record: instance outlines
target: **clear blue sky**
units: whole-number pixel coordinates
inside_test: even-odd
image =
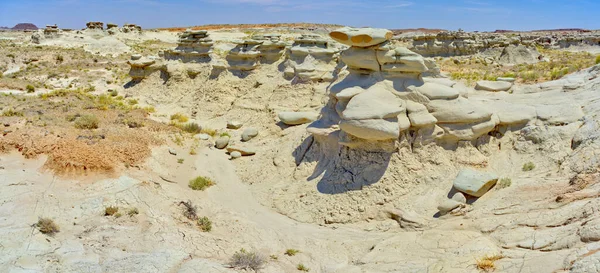
[[[471,31],[476,30],[486,31],[500,29],[523,30],[559,28],[577,28],[600,29],[600,0],[505,0],[501,1],[481,0],[350,0],[0,0],[0,26],[11,27],[20,22],[30,22],[40,26],[57,23],[59,27],[79,29],[85,27],[85,22],[92,21],[112,22],[120,25],[124,23],[136,23],[145,28],[188,26],[208,24],[269,23],[298,22],[327,23],[355,26],[367,26],[387,28],[439,28],[453,30],[460,28]]]

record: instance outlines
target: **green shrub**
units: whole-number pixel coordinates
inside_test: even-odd
[[[110,91],[110,96],[115,97],[119,96],[118,95],[118,91],[114,90]]]
[[[231,135],[229,133],[225,132],[223,133],[222,134],[221,132],[220,137],[226,137],[224,136],[231,138]]]
[[[184,123],[188,121],[189,119],[188,117],[181,113],[177,113],[172,115],[171,115],[170,119],[173,121],[178,121],[176,122]]]
[[[87,114],[88,115],[82,115],[75,120],[75,127],[79,129],[97,129],[99,126],[99,120],[96,116]]]
[[[298,264],[297,266],[297,270],[305,272],[309,272],[311,270],[302,264]]]
[[[284,254],[288,256],[294,256],[301,251],[294,249],[287,249]]]
[[[244,250],[246,249],[242,249],[235,253],[232,257],[229,265],[234,268],[248,270],[252,270],[257,271],[262,268],[263,264],[265,263],[265,259],[260,255],[255,252],[251,252]]]
[[[209,178],[201,176],[199,176],[194,179],[190,180],[189,185],[190,188],[194,190],[204,190],[209,187],[214,185],[214,182]]]
[[[596,56],[595,60],[595,64],[600,64],[600,55]]]
[[[202,217],[197,220],[197,224],[202,231],[205,232],[210,232],[212,229],[212,223],[208,217],[204,216],[205,217]]]
[[[39,219],[35,226],[36,226],[41,233],[45,234],[52,235],[60,231],[59,226],[55,224],[53,220],[48,218],[39,218]]]
[[[532,162],[527,162],[529,163],[525,163],[522,168],[523,171],[530,171],[536,168],[535,164]]]
[[[19,116],[17,117],[22,117],[24,116],[23,112],[19,111],[16,111],[12,109],[8,109],[4,111],[3,110],[2,116],[8,117]]]
[[[27,93],[31,93],[35,92],[35,87],[32,85],[27,85],[26,88]]]
[[[128,216],[133,217],[131,216],[137,215],[139,214],[139,210],[136,208],[131,208],[130,210],[129,208],[128,214],[127,212]]]
[[[180,158],[176,161],[180,164],[182,164],[184,161],[184,159],[182,158]]]
[[[128,102],[129,105],[134,105],[138,104],[138,100],[136,99],[130,99]]]

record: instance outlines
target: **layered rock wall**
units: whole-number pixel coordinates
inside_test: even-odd
[[[175,49],[164,51],[164,58],[168,60],[179,60],[185,63],[199,63],[210,62],[211,58],[210,55],[212,52],[213,41],[206,30],[187,30],[180,34],[177,47]]]
[[[340,49],[332,45],[327,39],[315,34],[304,34],[295,40],[291,47],[288,50],[286,62],[285,76],[289,78],[296,78],[302,81],[330,81],[334,79],[339,69],[337,69]]]
[[[342,80],[329,87],[330,100],[327,106],[323,109],[321,118],[307,128],[319,140],[335,138],[340,144],[353,148],[393,147],[395,142],[408,142],[413,146],[426,144],[434,141],[445,144],[454,144],[460,141],[474,141],[494,130],[498,124],[525,123],[531,118],[501,120],[498,115],[479,103],[461,96],[458,89],[453,88],[451,84],[443,84],[433,81],[424,82],[423,75],[430,70],[422,56],[403,47],[397,46],[390,42],[391,32],[379,29],[360,29],[344,28],[330,33],[333,39],[351,47],[341,52],[341,61],[347,65],[348,75]]]

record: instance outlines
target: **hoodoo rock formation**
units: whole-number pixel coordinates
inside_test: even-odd
[[[86,28],[92,30],[103,30],[104,28],[104,23],[102,22],[90,22],[86,23]]]
[[[258,35],[246,40],[236,42],[236,47],[231,50],[226,57],[230,70],[244,71],[248,71],[256,69],[260,63],[270,64],[279,60],[285,51],[286,43],[280,40],[280,35],[270,34],[265,35]]]
[[[199,63],[210,62],[211,58],[210,55],[212,52],[213,41],[206,30],[187,30],[180,34],[177,47],[175,49],[164,51],[164,58],[168,60],[179,60],[185,63]]]
[[[479,103],[460,95],[459,90],[448,85],[429,81],[425,82],[422,74],[429,70],[422,56],[403,47],[397,46],[390,42],[391,31],[379,29],[360,29],[344,28],[331,33],[332,39],[350,46],[341,53],[341,61],[347,65],[348,75],[340,81],[335,83],[329,88],[330,102],[323,110],[321,119],[313,123],[308,129],[318,140],[333,136],[337,137],[340,144],[353,148],[360,147],[373,147],[373,143],[408,142],[413,146],[435,141],[445,144],[455,144],[459,141],[474,141],[495,129],[497,125],[511,123],[511,121],[499,119],[498,115]],[[520,123],[528,120],[515,119]]]
[[[141,26],[134,24],[124,24],[121,30],[124,33],[141,33],[142,31],[142,30]]]
[[[319,35],[313,34],[304,34],[295,40],[287,54],[285,76],[291,79],[295,77],[301,81],[332,81],[339,71],[338,66],[338,62],[340,49],[336,47],[331,43]]]

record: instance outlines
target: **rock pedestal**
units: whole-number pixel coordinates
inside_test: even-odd
[[[327,40],[319,35],[311,34],[305,34],[296,39],[291,47],[288,51],[286,63],[285,76],[291,79],[295,77],[302,81],[332,81],[338,72],[337,66],[338,62],[340,49],[335,47]]]
[[[164,51],[164,58],[168,60],[180,60],[185,63],[199,63],[210,62],[211,58],[210,55],[212,52],[213,41],[206,30],[186,30],[185,32],[181,33],[178,41],[178,45],[175,49]]]
[[[102,22],[90,22],[86,23],[86,29],[97,30],[103,30],[104,28],[104,23]]]
[[[461,96],[458,89],[435,82],[424,82],[422,75],[430,70],[422,56],[403,47],[397,46],[390,42],[391,31],[379,29],[362,29],[342,28],[331,33],[331,38],[351,47],[341,52],[341,61],[345,64],[349,73],[344,79],[333,84],[329,89],[330,102],[323,111],[322,117],[309,126],[308,130],[316,135],[325,135],[338,134],[339,143],[352,148],[376,146],[385,142],[408,141],[413,145],[421,145],[434,141],[439,141],[455,143],[462,140],[475,140],[493,130],[499,122],[498,117],[481,105]]]
[[[237,46],[229,52],[226,58],[230,70],[247,71],[256,69],[261,63],[270,64],[277,62],[282,56],[285,51],[286,45],[283,41],[280,40],[280,35],[276,34],[265,34],[263,35],[256,35],[249,39],[238,41],[236,42]]]

